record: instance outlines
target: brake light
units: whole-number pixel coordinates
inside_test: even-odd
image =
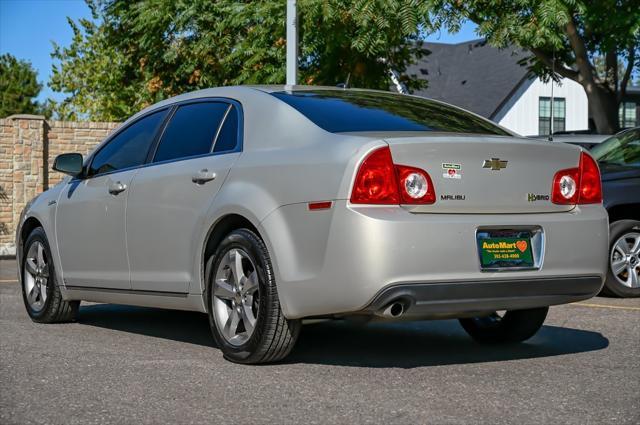
[[[410,204],[430,204],[435,202],[435,191],[430,177],[426,171],[418,168],[394,164],[389,147],[385,146],[374,151],[367,156],[358,169],[351,196],[351,202],[357,204],[378,204],[389,205]]]
[[[597,164],[593,158],[584,152],[581,152],[579,167],[562,170],[556,173],[554,177],[552,191],[552,202],[556,204],[590,204],[602,202],[602,193],[600,173]]]
[[[599,168],[596,162],[589,154],[582,152],[580,165],[581,171],[580,197],[579,202],[581,204],[586,204],[601,203],[603,199],[601,179]]]
[[[351,196],[351,202],[359,204],[398,204],[400,200],[394,167],[389,146],[378,149],[369,154],[362,163],[359,168],[353,188]]]

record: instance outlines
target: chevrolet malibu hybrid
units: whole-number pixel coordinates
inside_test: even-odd
[[[302,319],[378,318],[383,321],[458,318],[471,337],[482,343],[511,343],[527,340],[543,325],[549,306],[586,299],[600,292],[607,270],[608,226],[597,163],[579,147],[523,139],[480,117],[446,104],[421,98],[366,90],[272,86],[207,89],[162,101],[131,117],[85,159],[74,153],[57,156],[53,168],[69,175],[58,185],[37,197],[25,207],[17,233],[19,273],[26,309],[33,321],[45,323],[75,320],[81,300],[199,311],[208,314],[214,339],[228,360],[243,363],[274,362],[287,356],[299,335]]]

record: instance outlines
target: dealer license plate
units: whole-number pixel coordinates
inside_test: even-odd
[[[504,236],[493,233],[478,233],[477,240],[479,255],[482,269],[499,269],[530,268],[534,268],[534,261],[531,244],[531,234],[528,232],[515,232],[509,233]]]

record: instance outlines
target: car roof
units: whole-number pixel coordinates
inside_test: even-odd
[[[339,90],[365,92],[373,92],[389,94],[397,94],[392,92],[378,90],[336,87],[328,86],[294,85],[238,85],[234,86],[228,86],[208,88],[185,93],[163,100],[147,107],[138,112],[126,120],[123,125],[135,120],[141,116],[164,107],[170,106],[176,103],[186,101],[214,97],[227,97],[240,100],[239,98],[245,99],[256,96],[278,92],[289,91],[320,91]],[[275,103],[280,101],[274,98]]]
[[[173,105],[179,102],[209,98],[224,98],[235,99],[241,103],[253,99],[257,96],[263,96],[278,92],[331,91],[360,92],[377,93],[394,96],[403,97],[413,97],[423,99],[423,97],[409,94],[394,93],[389,91],[357,88],[345,88],[333,86],[297,85],[236,85],[202,89],[186,93],[161,101],[142,110],[131,117],[123,123],[123,127],[141,116],[156,110]],[[427,99],[429,101],[446,105],[459,109],[462,109],[442,101]],[[502,128],[512,136],[520,137],[510,130],[493,123],[495,125]],[[274,102],[280,102],[282,101],[273,96],[268,96]],[[478,117],[488,121],[486,118],[478,115]],[[474,113],[467,111],[465,112],[475,115]]]
[[[348,91],[371,92],[399,95],[399,93],[381,90],[358,88],[331,86],[301,85],[248,85],[246,86],[240,86],[250,88],[268,93],[287,91],[334,91],[341,90]]]

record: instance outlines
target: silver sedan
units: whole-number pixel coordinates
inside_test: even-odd
[[[68,174],[61,183],[32,200],[24,210],[17,233],[19,270],[26,310],[35,322],[75,321],[81,300],[207,312],[214,338],[227,359],[245,364],[282,360],[293,347],[304,319],[349,319],[408,320],[458,318],[471,337],[482,343],[520,342],[532,337],[543,324],[549,306],[586,299],[598,293],[605,277],[608,239],[607,214],[603,207],[598,165],[579,147],[523,139],[481,117],[446,104],[421,98],[366,90],[275,86],[206,89],[159,102],[130,118],[86,158],[72,152],[57,157],[53,169]]]

